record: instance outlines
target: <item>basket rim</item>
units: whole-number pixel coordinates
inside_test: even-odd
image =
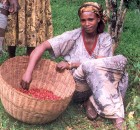
[[[5,64],[6,63],[10,61],[12,59],[21,58],[19,57],[23,58],[26,57],[24,58],[29,58],[29,56],[15,56],[17,57],[10,58],[3,62],[0,66],[0,79],[2,79],[3,80],[5,84],[8,84],[6,86],[10,89],[14,91],[12,92],[16,91],[15,92],[22,96],[29,98],[29,99],[41,102],[57,102],[55,101],[59,102],[57,101],[62,101],[67,99],[73,95],[75,90],[74,89],[73,93],[69,94],[71,95],[67,97],[61,97],[60,99],[54,100],[50,100],[48,99],[42,100],[34,97],[26,94],[20,91],[13,87],[11,86],[13,85],[11,85],[4,80],[1,74],[1,69]],[[48,60],[54,62],[56,65],[56,62],[50,59],[41,58],[40,60]],[[64,70],[67,71],[69,70]],[[53,92],[52,90],[51,92]]]
[[[35,100],[40,102],[56,102],[57,101],[58,102],[58,101],[66,100],[67,98],[71,97],[73,94],[71,94],[71,96],[68,97],[62,98],[56,100],[49,100],[49,99],[42,100],[34,97],[32,96],[30,96],[16,89],[16,88],[13,87],[10,84],[6,83],[7,84],[6,86],[12,90],[15,90],[13,92],[15,91],[17,93],[20,95],[31,99],[31,100]],[[0,76],[0,79],[2,79],[5,82],[5,80],[2,78],[2,76]],[[0,69],[0,73],[1,73],[1,69]],[[1,94],[3,94],[1,93]],[[1,68],[1,67],[0,67]]]

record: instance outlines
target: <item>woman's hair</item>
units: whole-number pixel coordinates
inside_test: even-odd
[[[100,33],[104,32],[105,26],[105,24],[101,19],[99,23],[98,22],[97,32]]]
[[[101,5],[95,2],[88,2],[84,3],[78,10],[78,12],[79,18],[83,12],[92,12],[96,14],[98,18],[99,17],[100,18],[100,22],[98,24],[97,31],[98,33],[102,33],[103,32],[105,27],[105,23],[106,23],[108,19],[106,15],[103,14],[103,10]]]

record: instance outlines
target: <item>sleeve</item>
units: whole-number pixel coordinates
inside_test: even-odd
[[[85,78],[83,70],[82,64],[74,71],[73,76],[76,81],[80,81],[85,80]]]
[[[67,55],[72,48],[75,43],[77,38],[79,35],[79,29],[76,29],[72,31],[68,31],[60,35],[50,39],[47,41],[49,42],[51,46],[55,57],[63,56]]]
[[[99,49],[98,56],[108,57],[109,56],[113,56],[112,47],[112,39],[109,33],[103,33],[102,35],[101,33],[100,40]]]

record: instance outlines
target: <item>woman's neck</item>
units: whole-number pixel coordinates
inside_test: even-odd
[[[87,33],[84,31],[83,31],[85,38],[92,38],[92,39],[98,35],[98,33],[97,32]]]
[[[82,35],[84,44],[86,49],[90,56],[91,55],[92,55],[93,52],[96,46],[97,41],[98,37],[98,34],[96,33],[86,33],[83,31],[82,30]]]

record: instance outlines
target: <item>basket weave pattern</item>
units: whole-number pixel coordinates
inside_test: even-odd
[[[75,83],[73,78],[69,71],[67,71],[67,70],[62,73],[60,73],[55,70],[56,64],[55,62],[48,60],[41,59],[38,63],[34,70],[32,77],[32,81],[30,85],[30,88],[39,88],[46,89],[53,92],[55,95],[61,97],[61,99],[59,100],[54,101],[48,100],[40,100],[23,93],[15,89],[16,88],[20,87],[20,83],[22,76],[26,70],[29,58],[25,56],[17,56],[19,57],[12,58],[4,62],[1,66],[0,76],[1,100],[3,105],[5,109],[10,115],[19,120],[27,123],[34,124],[41,124],[49,122],[55,120],[67,107],[72,98],[73,94],[75,90]]]

